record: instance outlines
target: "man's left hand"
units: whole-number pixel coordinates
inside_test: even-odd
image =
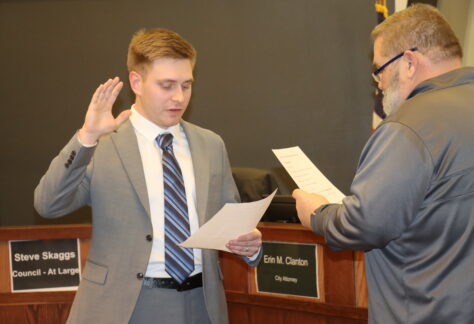
[[[260,248],[262,244],[261,236],[262,237],[260,230],[255,229],[248,233],[240,236],[234,240],[230,240],[225,246],[233,253],[243,256],[250,257],[254,255]]]
[[[296,205],[297,213],[302,225],[306,227],[311,229],[311,214],[317,209],[321,206],[330,202],[326,198],[322,196],[317,194],[311,193],[298,189],[294,190],[292,195],[296,201]]]

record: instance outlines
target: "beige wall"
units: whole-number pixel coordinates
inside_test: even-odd
[[[465,65],[474,66],[474,0],[470,0],[468,20],[467,20],[465,36],[464,41],[464,52],[465,50],[464,63]]]
[[[438,0],[438,7],[451,25],[459,38],[464,50],[464,54],[463,63],[466,65],[474,65],[474,0]]]

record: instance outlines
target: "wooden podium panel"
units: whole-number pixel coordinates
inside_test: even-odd
[[[298,224],[260,223],[258,228],[262,231],[264,241],[268,242],[272,241],[294,243],[318,244],[318,274],[320,281],[319,291],[322,298],[316,299],[305,297],[279,295],[257,292],[255,280],[255,270],[239,258],[225,252],[220,252],[220,261],[224,276],[224,285],[228,304],[230,324],[254,324],[267,323],[276,324],[307,323],[340,324],[367,323],[367,295],[363,263],[363,255],[349,251],[335,252],[324,246],[324,239]],[[65,323],[75,294],[75,291],[32,292],[12,293],[11,289],[8,241],[13,240],[62,239],[80,238],[80,261],[83,269],[90,245],[91,224],[82,225],[66,225],[11,227],[0,227],[0,324],[60,324]]]
[[[317,323],[332,324],[367,323],[367,291],[363,263],[363,255],[349,251],[334,252],[324,245],[324,239],[298,224],[260,223],[258,227],[262,233],[264,241],[296,243],[318,244],[319,251],[318,255],[320,286],[320,298],[313,298],[276,294],[262,293],[257,291],[255,285],[255,269],[248,266],[241,260],[225,252],[221,252],[220,257],[224,275],[224,282],[229,310],[230,323],[270,323],[274,324],[301,323]]]
[[[65,323],[76,291],[32,292],[11,293],[9,249],[8,245],[8,241],[13,240],[31,240],[54,239],[79,239],[81,254],[81,270],[83,267],[88,254],[91,232],[91,227],[88,223],[79,225],[30,226],[6,227],[0,227],[0,324],[60,324]]]

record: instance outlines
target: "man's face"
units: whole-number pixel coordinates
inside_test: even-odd
[[[148,68],[146,75],[144,77],[136,72],[130,72],[130,81],[132,88],[136,95],[135,109],[146,118],[162,128],[167,128],[179,123],[189,103],[191,97],[193,78],[191,61],[187,59],[160,58],[155,60]]]
[[[400,80],[399,75],[400,69],[399,60],[394,62],[385,68],[380,74],[380,81],[378,84],[379,89],[383,91],[383,100],[382,102],[384,111],[388,115],[401,105],[405,98],[401,95],[400,86]],[[382,42],[381,38],[377,38],[374,43],[374,55],[373,64],[376,69],[381,66],[391,58],[389,57],[383,57],[380,55],[381,51]]]
[[[401,105],[404,100],[400,93],[400,89],[399,84],[400,86],[399,73],[399,65],[394,66],[387,82],[387,84],[383,92],[383,98],[382,103],[384,112],[388,115],[392,112],[399,106]]]

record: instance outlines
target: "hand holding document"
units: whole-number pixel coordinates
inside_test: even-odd
[[[272,150],[280,162],[298,186],[301,189],[310,192],[319,194],[323,196],[331,203],[340,203],[345,196],[342,192],[337,189],[320,171],[311,161],[298,146],[281,149],[274,149]]]
[[[255,228],[270,204],[277,190],[262,200],[246,203],[227,203],[205,224],[201,227],[186,240],[178,245],[188,248],[200,248],[221,250],[229,252],[231,251],[225,246],[227,242],[251,231]]]

